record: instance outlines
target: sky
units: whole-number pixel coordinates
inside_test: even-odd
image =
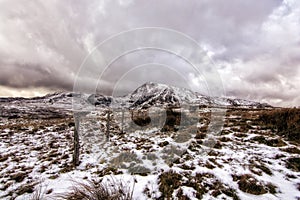
[[[217,86],[224,88],[224,96],[246,99],[268,103],[272,105],[289,107],[300,106],[300,0],[266,0],[262,1],[236,0],[225,1],[217,0],[188,1],[174,0],[112,0],[0,0],[0,96],[22,96],[27,97],[43,95],[55,91],[72,91],[77,80],[83,80],[84,84],[96,83],[101,85],[103,93],[116,88],[124,93],[132,91],[140,84],[147,81],[161,82],[173,85],[189,86],[193,89],[206,94],[210,94],[204,83],[209,78],[193,72],[191,66],[181,58],[169,52],[156,49],[139,49],[119,57],[107,67],[101,64],[94,65],[97,69],[88,68],[89,72],[81,73],[88,60],[101,63],[113,55],[121,55],[119,50],[139,44],[140,37],[133,35],[114,43],[110,38],[130,30],[146,27],[155,27],[175,31],[195,41],[202,49],[202,53],[195,53],[193,48],[186,46],[180,50],[193,59],[200,56],[204,53],[211,61],[210,66],[215,69],[214,74],[223,82]],[[157,41],[162,45],[173,43],[178,47],[181,40],[173,41],[167,38],[162,41],[149,34],[145,34],[142,40]],[[108,47],[101,52],[99,47],[104,42]]]

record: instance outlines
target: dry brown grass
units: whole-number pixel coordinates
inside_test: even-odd
[[[298,172],[300,171],[300,157],[292,157],[288,159],[287,158],[286,164],[287,168],[291,169]]]
[[[259,135],[260,136],[256,136],[250,139],[250,141],[258,142],[258,143],[267,145],[268,146],[275,147],[279,147],[286,146],[286,143],[280,138],[266,138],[265,136]]]
[[[58,198],[64,200],[132,200],[132,191],[129,186],[121,182],[113,181],[108,184],[102,183],[95,183],[90,181],[86,183],[82,183],[76,182],[74,183],[76,184],[69,193],[58,195]]]
[[[262,124],[268,128],[275,130],[276,130],[277,134],[281,136],[285,136],[288,140],[298,143],[300,143],[300,109],[295,108],[289,109],[291,108],[282,108],[280,109],[275,109],[261,112],[260,115],[259,119]]]
[[[293,154],[300,154],[300,150],[298,148],[294,147],[289,147],[285,148],[282,148],[279,150]]]
[[[20,121],[17,121],[17,123],[9,123],[2,125],[0,125],[0,130],[8,129],[15,130],[32,132],[37,131],[41,129],[45,129],[46,127],[50,127],[54,125],[54,124],[57,125],[57,131],[62,130],[64,130],[69,127],[74,126],[74,122],[73,118],[69,117],[71,118],[65,118],[47,119],[48,120],[42,119],[25,119],[25,118]]]
[[[269,192],[269,193],[273,194],[276,193],[276,186],[272,185],[274,184],[268,183],[264,184],[264,183],[259,181],[250,174],[243,174],[245,175],[237,176],[233,176],[233,180],[239,182],[237,182],[240,190],[247,193],[257,195],[261,195]]]
[[[177,189],[181,184],[181,180],[182,176],[179,174],[173,171],[163,172],[159,177],[159,190],[160,190],[162,194],[161,198],[168,199],[168,200],[171,199],[173,193],[175,189]]]

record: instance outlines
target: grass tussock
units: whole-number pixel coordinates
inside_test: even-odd
[[[34,191],[29,198],[29,200],[41,200],[46,199],[44,195],[45,195],[44,191],[43,191],[41,186],[38,187],[38,188],[34,190]]]
[[[281,148],[280,150],[288,153],[295,154],[300,154],[300,150],[298,148],[294,147],[288,147],[286,148]]]
[[[300,157],[292,157],[288,159],[287,159],[286,163],[286,167],[293,170],[294,171],[299,172],[300,170]]]
[[[159,189],[162,194],[162,196],[161,197],[165,199],[171,199],[172,195],[174,191],[174,190],[178,189],[181,184],[181,182],[182,176],[174,171],[170,171],[162,173],[159,177]]]
[[[250,139],[250,141],[258,142],[258,143],[267,145],[268,146],[275,147],[279,147],[286,146],[286,143],[280,138],[271,138],[271,139],[264,137],[266,136],[259,135],[261,136],[256,136]]]
[[[113,181],[106,184],[102,182],[98,184],[90,181],[86,183],[83,183],[75,182],[76,184],[69,193],[65,194],[59,196],[59,199],[66,200],[132,200],[132,191],[129,186],[124,184],[125,183]]]
[[[243,174],[245,175],[237,176],[233,176],[233,180],[236,181],[237,181],[240,191],[241,190],[244,192],[255,195],[261,195],[267,193],[275,194],[276,192],[276,186],[270,183],[264,184],[264,183],[259,181],[251,175],[249,174]]]

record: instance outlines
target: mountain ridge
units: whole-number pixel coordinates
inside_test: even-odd
[[[258,108],[271,108],[272,106],[266,103],[263,103],[236,98],[216,97],[206,96],[188,89],[154,82],[147,82],[137,88],[132,92],[122,97],[117,97],[107,96],[100,94],[90,94],[70,92],[57,92],[48,94],[44,96],[28,98],[20,97],[12,97],[0,98],[0,102],[6,103],[11,102],[23,102],[36,103],[65,104],[63,105],[71,104],[76,100],[80,99],[80,104],[90,104],[96,106],[110,106],[121,107],[123,106],[131,108],[148,108],[152,106],[170,106],[179,107],[183,104],[190,104],[202,106],[233,107]]]

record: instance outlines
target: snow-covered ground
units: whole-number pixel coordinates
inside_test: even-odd
[[[144,127],[139,130],[131,127],[132,122],[124,120],[125,133],[121,133],[120,113],[113,113],[110,122],[110,140],[106,142],[107,109],[103,108],[81,119],[79,133],[81,138],[80,159],[80,165],[74,168],[72,164],[74,124],[72,113],[65,110],[64,102],[54,108],[28,102],[24,104],[14,104],[4,103],[0,106],[3,112],[12,116],[1,117],[0,124],[0,199],[30,199],[35,192],[40,190],[43,194],[43,199],[56,199],[57,195],[70,191],[77,182],[85,182],[89,181],[107,183],[108,186],[115,183],[121,182],[133,192],[133,199],[141,200],[146,199],[221,199],[300,199],[300,170],[288,161],[292,158],[299,158],[300,151],[299,144],[289,142],[278,136],[271,130],[266,129],[257,122],[257,111],[236,109],[228,110],[226,115],[223,130],[217,134],[212,134],[214,141],[208,145],[208,139],[211,135],[207,132],[210,121],[210,109],[200,110],[200,122],[193,126],[185,126],[178,131],[168,129],[163,132],[159,127]],[[15,114],[10,112],[14,108]]]

